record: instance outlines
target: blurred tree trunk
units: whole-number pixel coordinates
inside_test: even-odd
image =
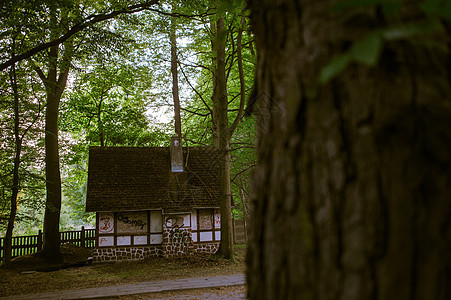
[[[332,1],[253,1],[249,2],[258,53],[256,103],[258,126],[258,166],[252,184],[253,205],[248,253],[248,286],[250,299],[451,299],[451,165],[451,64],[449,46],[432,48],[421,42],[395,41],[385,42],[378,65],[371,67],[353,63],[335,79],[321,86],[317,80],[321,68],[355,41],[365,37],[379,27],[398,25],[414,16],[421,18],[420,12],[406,9],[395,18],[386,18],[378,8],[353,9],[340,13],[332,13]],[[436,33],[439,41],[449,41],[450,34]]]

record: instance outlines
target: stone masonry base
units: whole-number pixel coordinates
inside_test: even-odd
[[[203,243],[191,243],[184,245],[165,244],[156,246],[140,246],[108,248],[100,247],[93,249],[93,260],[97,262],[106,261],[136,260],[141,260],[152,257],[162,257],[169,258],[195,254],[198,253],[215,253],[219,247],[219,242]]]
[[[147,246],[141,247],[137,246],[129,247],[105,248],[93,248],[93,261],[109,261],[132,260],[141,260],[152,257],[162,257],[163,253],[160,245],[158,246]]]

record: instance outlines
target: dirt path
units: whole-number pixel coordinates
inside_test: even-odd
[[[203,276],[208,277],[241,274],[245,274],[245,247],[236,247],[236,256],[233,262],[213,256],[200,256],[171,259],[156,258],[143,261],[127,261],[111,263],[96,263],[90,266],[75,268],[62,269],[54,272],[40,272],[22,273],[16,270],[8,270],[0,268],[0,297],[61,291],[66,290],[102,287],[114,286],[162,280],[188,278]]]
[[[175,300],[189,300],[218,299],[222,300],[229,299],[239,300],[246,299],[246,294],[247,292],[245,284],[240,286],[219,287],[215,288],[199,289],[156,293],[136,295],[126,296],[114,298],[112,299],[131,300],[135,300],[139,299],[142,300],[146,299],[159,300],[168,300],[166,299]]]
[[[74,299],[117,298],[130,297],[130,295],[139,295],[139,299],[145,295],[149,299],[156,297],[155,293],[164,294],[163,297],[168,298],[167,292],[182,292],[178,296],[185,296],[194,293],[197,298],[199,293],[204,294],[203,298],[214,297],[215,295],[227,297],[227,294],[236,294],[235,291],[224,289],[224,287],[229,287],[244,286],[245,282],[245,278],[244,274],[237,274],[235,275],[198,277],[163,280],[111,286],[104,286],[92,288],[53,291],[44,293],[25,294],[0,298],[2,300],[52,299]],[[199,292],[198,289],[210,289],[207,291]]]

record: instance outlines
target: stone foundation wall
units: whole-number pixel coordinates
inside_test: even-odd
[[[193,252],[193,245],[192,238],[191,229],[185,228],[181,228],[175,227],[177,228],[165,228],[163,232],[163,243],[162,247],[163,253],[163,257],[168,258],[172,257],[188,255]]]
[[[193,251],[195,253],[215,253],[218,251],[220,242],[210,242],[212,243],[208,243],[194,244]]]
[[[151,257],[162,257],[163,255],[162,247],[160,246],[145,246],[141,247],[137,246],[131,247],[107,248],[93,248],[93,261],[109,261],[132,260],[142,260]]]
[[[140,260],[152,257],[160,257],[169,258],[195,254],[196,253],[215,253],[219,248],[219,242],[199,243],[193,243],[191,229],[183,228],[176,228],[176,230],[164,230],[163,235],[163,241],[162,245],[154,246],[142,246],[120,247],[99,247],[93,249],[93,261],[109,261],[132,260]]]
[[[165,228],[163,234],[163,246],[162,244],[163,257],[168,258],[180,256],[191,255],[197,253],[214,253],[218,250],[219,246],[219,242],[201,243],[193,243],[192,238],[192,232],[190,228]]]

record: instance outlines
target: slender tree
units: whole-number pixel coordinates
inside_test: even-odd
[[[189,59],[183,60],[183,50],[177,49],[179,66],[185,82],[190,86],[204,107],[191,110],[187,107],[180,107],[180,109],[186,111],[189,118],[195,115],[210,119],[212,130],[211,134],[213,146],[219,149],[221,156],[221,220],[221,239],[220,254],[228,258],[233,258],[232,201],[230,175],[230,165],[231,161],[230,144],[231,138],[241,119],[243,113],[245,95],[240,95],[242,89],[238,88],[238,97],[229,97],[227,90],[228,78],[236,62],[237,52],[235,41],[237,32],[243,31],[245,24],[239,25],[239,30],[229,31],[227,27],[232,24],[236,17],[226,20],[226,11],[219,9],[216,14],[216,1],[209,1],[210,8],[207,20],[197,20],[188,25],[180,20],[177,21],[189,28],[194,25],[194,32],[201,28],[208,28],[207,35],[209,37],[210,47],[202,48],[206,42],[197,36],[192,39],[199,40],[202,45],[188,48],[199,57],[199,62],[189,62]],[[195,87],[195,83],[191,81],[190,73],[192,69],[209,71],[207,88],[201,92]],[[177,7],[179,12],[172,11],[170,15],[181,15],[187,7]],[[196,9],[204,9],[201,3],[191,4]],[[239,102],[237,109],[230,104],[236,98]],[[176,70],[174,63],[174,56],[172,56],[172,70]],[[246,92],[243,75],[242,80],[244,93]],[[185,133],[191,136],[194,131],[190,130]],[[199,113],[200,110],[206,110],[206,113]],[[205,128],[201,135],[205,135]],[[172,72],[173,77],[177,72]],[[170,45],[176,45],[173,41]],[[239,13],[234,12],[234,16]],[[243,71],[243,65],[240,70]],[[173,84],[173,92],[175,87]]]
[[[220,36],[216,29],[216,25],[218,14],[213,14],[208,18],[208,22],[199,22],[195,28],[205,28],[205,35],[194,35],[194,42],[188,49],[197,54],[197,62],[193,62],[188,58],[181,61],[181,74],[193,91],[192,101],[188,101],[182,109],[186,112],[185,125],[189,128],[185,134],[189,137],[188,141],[205,144],[211,136],[213,145],[219,145],[219,133],[223,132],[222,138],[229,136],[230,167],[231,179],[230,183],[236,206],[237,217],[241,217],[239,210],[241,196],[238,185],[247,190],[247,180],[241,180],[242,177],[246,177],[254,164],[254,141],[253,118],[242,119],[242,107],[244,107],[246,95],[250,91],[249,87],[252,86],[254,65],[255,58],[252,49],[252,35],[247,32],[248,25],[242,7],[232,7],[230,13],[224,13],[223,6],[219,10],[223,14],[224,24],[224,29]],[[227,108],[223,110],[228,123],[227,130],[218,130],[219,101],[211,94],[212,90],[219,94],[216,86],[218,69],[217,46],[224,40],[224,65],[220,80],[225,80],[227,103],[223,102]],[[192,82],[192,75],[193,70],[198,74],[196,82]],[[214,1],[209,4],[214,6]]]
[[[255,109],[258,119],[258,166],[253,181],[253,204],[251,235],[248,252],[248,285],[250,299],[450,299],[451,197],[451,133],[450,37],[450,6],[441,1],[417,2],[354,1],[350,2],[322,1],[253,1],[249,2],[258,55]]]
[[[231,160],[230,151],[230,143],[231,133],[228,122],[228,103],[225,66],[225,43],[226,31],[224,27],[224,17],[220,15],[216,23],[217,37],[216,62],[217,62],[213,95],[213,111],[215,112],[214,119],[218,134],[218,142],[217,146],[220,153],[220,166],[221,170],[220,175],[221,181],[220,186],[221,208],[221,234],[220,253],[226,258],[233,259],[234,255],[233,248],[233,227],[231,214],[232,212],[231,206],[232,202],[230,180],[230,164]]]
[[[18,69],[14,63],[8,73],[9,80],[5,84],[6,89],[2,91],[2,97],[5,102],[1,106],[4,114],[1,128],[2,136],[2,144],[11,149],[4,149],[6,155],[11,157],[7,161],[2,162],[4,173],[0,172],[1,183],[3,192],[5,192],[5,187],[9,192],[9,210],[3,248],[3,261],[4,265],[8,265],[12,258],[12,239],[17,217],[19,193],[25,191],[27,178],[28,176],[24,170],[31,167],[29,157],[29,150],[27,146],[24,147],[26,137],[39,119],[40,115],[40,109],[36,109],[35,105],[29,103],[30,99],[34,98],[31,92],[35,85],[26,74],[27,72],[23,63]],[[16,50],[16,43],[18,39],[17,30],[7,40],[13,57]],[[8,138],[9,133],[13,136]],[[8,114],[11,118],[8,121]],[[36,106],[41,107],[38,103]],[[12,111],[11,115],[8,111]]]
[[[17,212],[17,201],[19,190],[19,170],[21,158],[22,146],[22,140],[20,134],[20,121],[19,103],[20,99],[17,84],[17,79],[16,74],[15,65],[12,64],[10,74],[11,86],[13,91],[14,105],[14,144],[15,148],[13,172],[13,176],[12,189],[10,201],[10,216],[9,216],[6,234],[4,240],[4,256],[3,260],[6,266],[11,260],[12,256],[12,239],[15,220]]]
[[[178,72],[177,68],[178,64],[177,49],[177,23],[175,17],[171,17],[170,31],[169,33],[171,49],[171,63],[172,85],[172,93],[174,105],[175,123],[175,130],[176,136],[180,138],[182,137],[181,126],[181,115],[180,106],[179,89]],[[174,7],[175,5],[175,1],[172,1],[172,8],[173,12],[175,11]]]
[[[59,225],[61,205],[61,183],[58,134],[58,117],[61,98],[67,83],[71,63],[74,58],[74,45],[75,33],[92,26],[93,24],[113,18],[122,14],[129,14],[147,9],[151,5],[157,2],[149,1],[144,3],[103,14],[88,16],[89,22],[85,19],[80,23],[76,23],[79,18],[79,7],[70,3],[53,3],[48,7],[49,29],[49,42],[34,48],[27,53],[35,54],[47,48],[46,63],[46,74],[39,63],[35,63],[35,70],[45,86],[47,102],[46,106],[45,129],[46,173],[46,186],[47,192],[44,222],[44,230],[43,253],[45,258],[50,262],[61,262]],[[72,29],[65,33],[66,27],[72,25]],[[14,59],[23,59],[19,56]],[[103,41],[108,40],[103,37]]]
[[[73,52],[73,41],[66,41],[64,45],[64,54],[60,57],[60,47],[57,45],[50,48],[48,56],[47,69],[46,75],[39,66],[35,66],[35,70],[41,79],[46,89],[46,105],[45,122],[46,188],[47,192],[43,231],[44,235],[43,242],[43,253],[45,258],[50,262],[61,262],[59,225],[61,205],[61,183],[58,134],[58,118],[60,101],[64,90],[66,86]],[[50,9],[50,26],[51,34],[50,39],[54,39],[58,34],[58,19],[56,7],[52,6]]]
[[[213,58],[213,94],[212,98],[213,104],[213,114],[212,118],[214,127],[213,142],[220,152],[220,171],[221,233],[220,254],[229,259],[233,259],[234,255],[233,246],[233,236],[232,211],[231,205],[232,203],[230,179],[230,165],[231,161],[230,146],[231,137],[235,128],[235,123],[229,129],[228,114],[228,105],[226,67],[226,40],[228,33],[224,25],[225,19],[223,14],[220,11],[216,17],[216,22],[213,27],[216,34],[212,43],[214,53]],[[243,110],[241,105],[236,121],[237,123]]]
[[[230,169],[231,161],[231,140],[242,118],[244,108],[246,91],[242,52],[242,35],[246,22],[236,22],[236,18],[241,14],[241,8],[237,8],[228,18],[223,7],[215,1],[210,1],[211,11],[216,12],[209,16],[208,22],[200,23],[207,29],[207,34],[210,38],[210,56],[206,55],[208,48],[202,49],[200,45],[196,50],[202,54],[198,56],[203,64],[196,64],[197,67],[201,66],[209,75],[204,77],[209,81],[205,89],[201,91],[193,85],[182,67],[182,71],[185,79],[193,89],[203,108],[184,109],[190,115],[197,115],[203,118],[211,117],[211,134],[213,146],[218,149],[220,154],[221,182],[220,190],[221,214],[221,241],[219,254],[233,260],[233,235],[232,212],[232,198]],[[238,66],[237,71],[239,79],[234,82],[235,87],[233,90],[230,75],[237,65],[238,60]],[[234,97],[229,96],[228,89],[231,89],[238,94]],[[211,101],[206,97],[211,95]],[[199,113],[200,109],[206,113]],[[211,65],[207,64],[210,59]],[[212,89],[214,93],[210,94]]]

